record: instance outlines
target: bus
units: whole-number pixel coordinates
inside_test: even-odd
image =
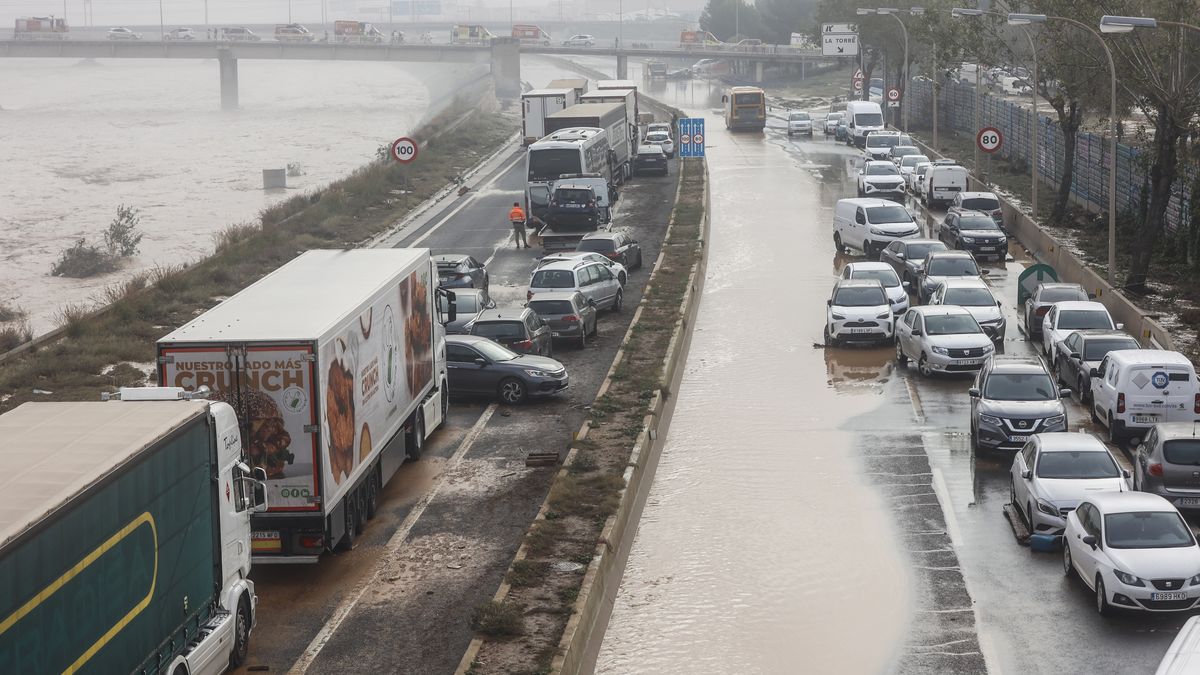
[[[766,109],[765,94],[763,89],[756,87],[739,86],[731,88],[723,98],[725,106],[725,119],[727,130],[743,130],[762,131],[766,124]]]
[[[572,127],[556,131],[529,146],[526,157],[526,173],[527,179],[526,198],[527,212],[542,217],[549,205],[550,186],[563,174],[599,174],[611,185],[613,181],[613,157],[606,133],[603,129],[590,127]]]

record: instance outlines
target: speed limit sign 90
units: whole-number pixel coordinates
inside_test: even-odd
[[[991,153],[995,152],[1001,148],[1003,143],[1003,135],[1001,131],[994,127],[985,127],[978,132],[977,137],[977,145],[980,150],[987,153]]]
[[[391,147],[391,155],[397,161],[405,164],[410,163],[416,159],[418,152],[418,148],[416,143],[413,139],[406,137],[402,137],[394,141]]]

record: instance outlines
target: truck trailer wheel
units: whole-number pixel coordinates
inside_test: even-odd
[[[423,451],[423,446],[425,438],[425,431],[423,416],[419,410],[415,413],[413,422],[407,435],[406,444],[408,457],[415,461],[420,459]]]
[[[234,645],[230,655],[230,668],[236,668],[245,662],[248,655],[249,639],[252,624],[250,616],[249,602],[245,594],[239,600],[238,607],[234,619]]]

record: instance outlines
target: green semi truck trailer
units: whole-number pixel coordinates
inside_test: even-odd
[[[125,673],[203,675],[220,673],[245,659],[256,603],[253,583],[247,577],[250,567],[250,514],[266,507],[263,480],[244,463],[238,419],[229,404],[206,401],[177,388],[122,389],[116,401],[26,403],[0,416],[0,673]]]

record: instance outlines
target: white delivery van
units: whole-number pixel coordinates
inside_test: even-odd
[[[1109,352],[1097,367],[1091,370],[1092,419],[1108,428],[1110,438],[1115,443],[1134,436],[1141,436],[1153,425],[1165,422],[1200,422],[1200,391],[1195,370],[1189,359],[1177,351],[1148,350],[1120,350]]]
[[[922,200],[928,206],[945,206],[951,204],[957,194],[967,190],[968,184],[968,172],[964,167],[951,163],[934,162],[927,170],[923,179]]]
[[[835,245],[839,251],[845,248],[861,250],[870,260],[877,260],[880,252],[892,242],[901,239],[919,236],[919,228],[913,217],[905,207],[889,200],[866,198],[840,199],[835,205],[833,229]]]
[[[871,132],[885,130],[882,110],[878,103],[870,101],[852,100],[847,103],[846,112],[848,134],[847,138],[848,144],[861,148],[865,147],[866,135]]]

